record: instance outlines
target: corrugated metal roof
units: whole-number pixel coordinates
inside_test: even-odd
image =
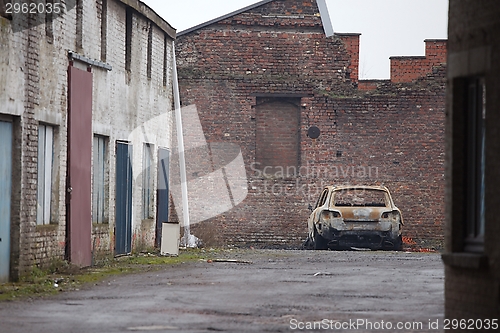
[[[177,33],[177,37],[178,37],[208,26],[212,24],[228,18],[242,13],[274,1],[275,0],[264,0],[248,6],[224,15],[211,20],[200,24]]]

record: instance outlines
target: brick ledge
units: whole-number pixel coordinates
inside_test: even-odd
[[[458,253],[445,253],[441,256],[444,263],[448,266],[460,268],[474,269],[478,270],[480,269],[484,269],[488,267],[488,258],[486,255],[482,254],[460,252]]]

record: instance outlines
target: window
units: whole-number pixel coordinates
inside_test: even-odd
[[[107,146],[108,140],[106,137],[95,135],[93,139],[93,179],[92,202],[92,219],[93,223],[108,223],[108,206],[107,202],[108,186],[107,152]]]
[[[163,86],[167,86],[168,80],[168,59],[169,55],[168,50],[168,42],[169,40],[167,34],[165,34],[164,37],[164,44],[163,71]]]
[[[106,62],[107,56],[107,6],[108,8],[107,0],[102,0],[101,5],[101,61]]]
[[[145,142],[143,151],[143,155],[142,190],[142,195],[143,219],[148,219],[153,218],[153,202],[152,198],[153,190],[152,163],[153,165],[153,145]]]
[[[317,208],[323,206],[326,201],[329,191],[328,189],[324,189],[317,203],[315,208]]]
[[[152,75],[152,48],[153,30],[153,26],[151,22],[149,24],[149,29],[147,45],[147,78],[150,79],[151,79]]]
[[[38,130],[38,171],[37,202],[37,224],[40,225],[49,224],[51,219],[51,203],[52,181],[53,157],[54,135],[54,130],[52,126],[40,124]]]
[[[131,69],[131,59],[132,37],[132,24],[133,18],[132,9],[128,7],[127,6],[126,12],[126,16],[125,47],[125,69],[128,71],[132,70]]]
[[[83,14],[84,16],[83,0],[76,0],[76,46],[77,50],[83,49]]]
[[[46,39],[48,43],[53,43],[54,38],[53,31],[53,19],[54,17],[53,12],[48,12],[48,10],[45,14],[45,30],[47,39]],[[53,0],[46,0],[47,5],[48,4],[52,4],[53,6]]]
[[[465,250],[468,252],[482,252],[484,248],[485,216],[485,133],[486,107],[486,92],[484,78],[473,78],[468,80],[467,87],[467,96],[466,159],[467,163],[466,168],[466,219]]]
[[[348,189],[336,191],[334,198],[334,205],[338,207],[352,207],[356,206],[361,207],[389,207],[389,201],[386,192],[381,190],[374,190],[359,188],[348,188]]]

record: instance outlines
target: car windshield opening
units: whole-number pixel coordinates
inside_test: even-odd
[[[334,197],[334,206],[343,207],[355,206],[368,207],[386,207],[388,202],[387,197],[385,192],[381,190],[365,189],[359,188],[354,188],[352,189],[346,189],[335,191]]]

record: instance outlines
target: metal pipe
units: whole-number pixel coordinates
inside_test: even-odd
[[[184,231],[183,244],[187,246],[193,246],[196,244],[189,244],[190,240],[190,229],[189,210],[188,195],[187,180],[184,148],[183,129],[181,111],[180,99],[175,51],[175,42],[172,43],[173,67],[173,83],[174,103],[176,123],[177,132],[178,150],[181,186],[182,204],[184,227]]]

